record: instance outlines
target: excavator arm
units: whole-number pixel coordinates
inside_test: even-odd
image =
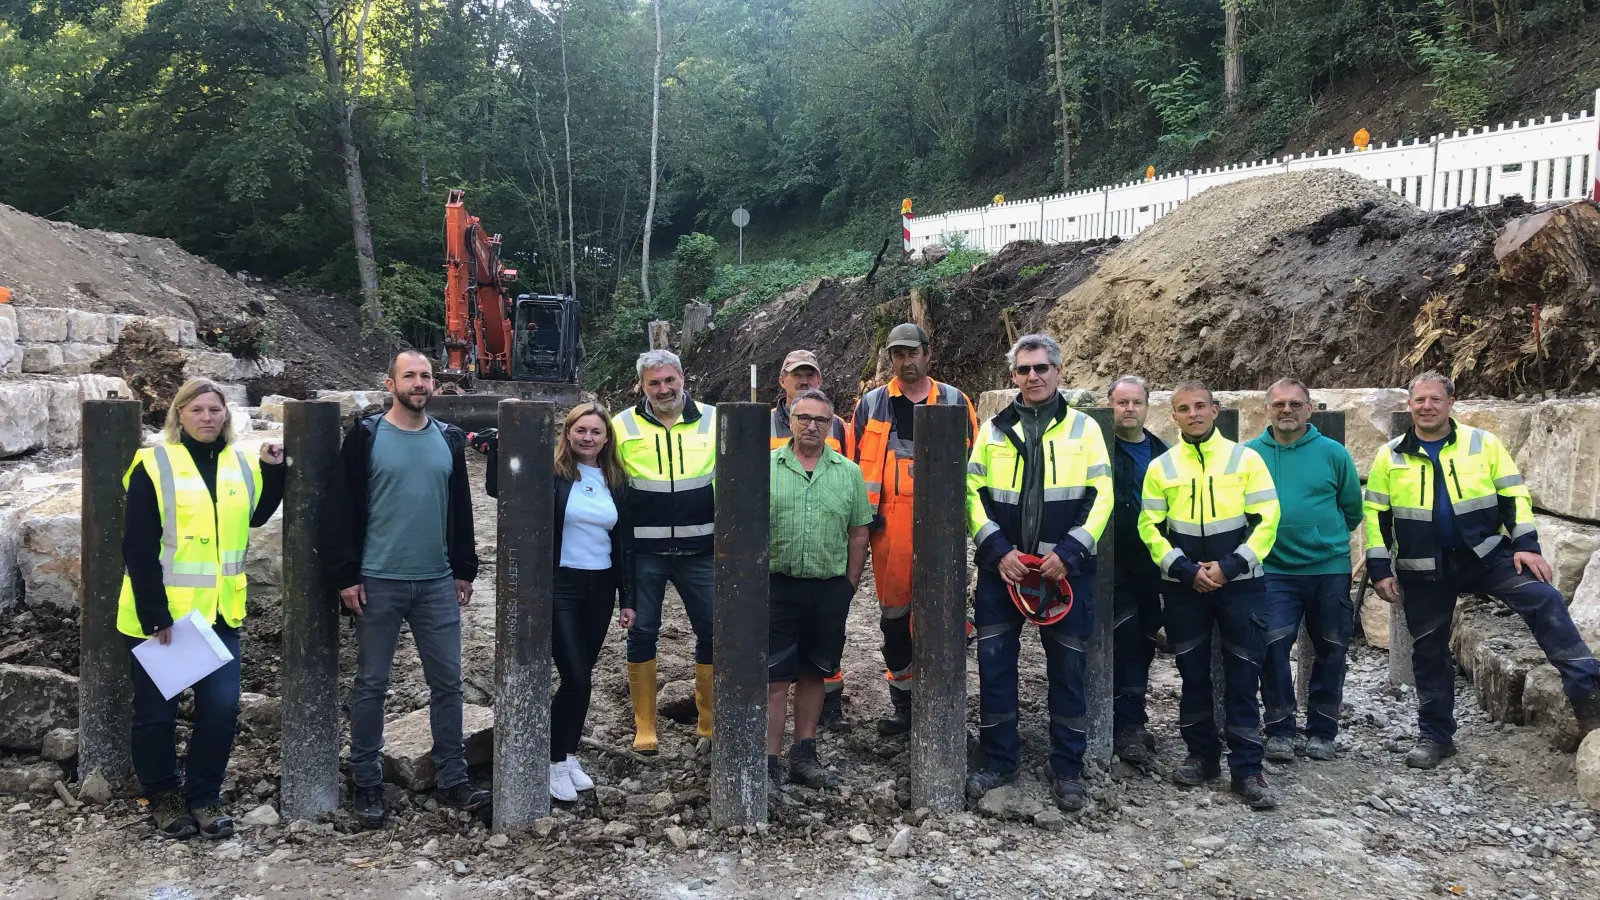
[[[466,387],[476,378],[499,379],[508,377],[511,354],[511,285],[517,281],[518,271],[505,268],[500,260],[501,235],[486,236],[479,219],[465,210],[463,190],[448,192],[444,222],[446,286],[445,291],[445,356],[438,380]]]

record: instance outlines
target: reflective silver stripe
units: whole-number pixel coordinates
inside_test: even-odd
[[[1481,559],[1498,548],[1503,538],[1498,534],[1494,534],[1482,541],[1473,548],[1475,554]]]
[[[887,670],[892,680],[905,680],[910,678],[912,673],[912,667],[908,666],[899,670]]]
[[[1468,455],[1477,455],[1481,453],[1483,448],[1483,431],[1474,428],[1470,430],[1470,435]]]
[[[253,516],[256,506],[256,491],[254,481],[246,458],[242,450],[235,448],[235,452],[239,467],[239,473],[245,484],[249,506],[249,511]]]
[[[157,445],[153,454],[157,466],[161,495],[163,524],[162,531],[163,548],[160,560],[163,574],[163,584],[168,587],[211,589],[216,588],[217,564],[208,562],[176,562],[178,527],[176,507],[177,480],[166,447]],[[201,490],[205,489],[202,481]]]
[[[1244,502],[1246,506],[1249,506],[1271,500],[1277,500],[1277,494],[1275,489],[1268,489],[1249,493],[1244,496]]]
[[[990,497],[993,502],[1006,505],[1018,505],[1020,502],[1020,492],[990,488]]]
[[[1458,514],[1467,513],[1487,509],[1494,509],[1498,504],[1499,500],[1498,495],[1491,494],[1481,497],[1452,502],[1453,510]]]
[[[1043,557],[1053,552],[1057,545],[1051,542],[1045,542],[1041,541],[1037,546],[1037,556]]]
[[[1043,502],[1057,502],[1074,499],[1080,499],[1084,497],[1087,489],[1081,486],[1073,487],[1048,488],[1043,491]]]
[[[1235,444],[1233,448],[1227,465],[1223,474],[1228,475],[1236,474],[1241,463],[1245,448],[1242,444]]]
[[[675,491],[683,492],[701,489],[712,485],[714,476],[710,474],[678,478],[672,483]]]
[[[1094,464],[1086,468],[1085,479],[1092,479],[1102,477],[1110,477],[1111,472],[1108,464]]]
[[[623,413],[618,417],[621,424],[628,437],[639,437],[641,433],[636,420],[636,415],[633,407],[623,411]]]
[[[1256,566],[1234,577],[1231,581],[1239,581],[1253,579],[1259,577],[1263,574],[1257,563]]]
[[[1537,527],[1535,523],[1529,522],[1525,522],[1515,526],[1511,533],[1511,538],[1515,540],[1527,535],[1536,533]]]
[[[1068,532],[1068,536],[1075,539],[1084,546],[1087,552],[1094,553],[1096,546],[1096,541],[1083,527],[1074,527]]]
[[[1395,561],[1395,567],[1400,570],[1407,571],[1433,571],[1437,568],[1435,559],[1430,558],[1400,558]]]
[[[991,521],[987,521],[978,529],[973,538],[974,547],[980,546],[991,536],[1001,530],[997,523]]]
[[[1390,552],[1387,547],[1378,546],[1366,549],[1365,554],[1366,559],[1372,560],[1376,559],[1387,560],[1391,558]]]
[[[709,536],[714,533],[714,523],[700,525],[662,526],[637,526],[632,530],[636,539],[668,539],[676,537],[692,537]]]
[[[1073,410],[1071,413],[1073,417],[1073,422],[1069,430],[1068,439],[1073,440],[1081,439],[1083,435],[1088,417],[1084,414]]]
[[[1200,523],[1194,523],[1168,518],[1166,525],[1171,531],[1188,536],[1204,536],[1204,531]]]
[[[880,600],[880,619],[891,620],[901,618],[909,614],[910,610],[909,604],[900,606],[890,606],[883,604]]]
[[[1170,452],[1162,455],[1159,459],[1165,477],[1169,479],[1177,479],[1177,474],[1175,464]]]
[[[1242,544],[1236,548],[1234,552],[1244,560],[1252,568],[1259,566],[1261,562],[1259,558],[1251,548],[1246,544]]]
[[[685,492],[709,487],[713,481],[713,476],[708,474],[700,476],[678,478],[674,481],[635,477],[629,479],[631,487],[636,490],[649,493],[664,493]]]
[[[697,433],[701,435],[709,434],[714,422],[714,408],[700,404],[696,404],[700,406],[701,414],[697,429]]]
[[[1390,495],[1374,491],[1369,489],[1364,491],[1364,501],[1386,506],[1390,504]]]
[[[1395,467],[1404,468],[1406,465],[1405,457],[1397,450],[1391,448],[1390,453],[1390,458],[1391,466]]]
[[[1398,519],[1429,522],[1433,520],[1433,511],[1430,509],[1396,506],[1391,511],[1393,516]]]
[[[907,440],[896,437],[887,442],[887,449],[890,451],[903,458],[910,458],[914,456],[915,443],[911,440]]]
[[[1212,535],[1245,527],[1247,523],[1246,515],[1239,515],[1205,523],[1205,534]]]
[[[236,576],[244,573],[245,557],[245,551],[225,551],[220,554],[221,560],[220,573],[225,576]]]
[[[1001,428],[997,425],[992,424],[991,418],[991,430],[990,439],[991,443],[1003,443],[1006,439],[1005,435]]]
[[[1519,474],[1513,474],[1495,479],[1493,483],[1497,490],[1522,485],[1524,484],[1524,478]]]
[[[1186,555],[1180,550],[1175,548],[1164,555],[1161,560],[1159,566],[1160,570],[1165,573],[1170,570],[1171,565],[1179,559]]]
[[[865,487],[869,493],[881,492],[882,488],[882,482],[865,482]]]
[[[1168,502],[1163,498],[1143,498],[1141,502],[1141,507],[1143,510],[1156,511],[1168,511]]]
[[[983,477],[987,475],[987,468],[985,464],[977,462],[969,462],[967,465],[967,474]]]

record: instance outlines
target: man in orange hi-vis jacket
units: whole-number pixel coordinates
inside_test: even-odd
[[[931,355],[928,334],[916,324],[905,323],[890,330],[886,344],[894,376],[887,385],[869,391],[860,399],[853,416],[854,459],[860,468],[875,515],[870,538],[874,582],[880,605],[884,658],[893,714],[877,723],[880,735],[906,734],[911,725],[911,593],[912,473],[915,406],[923,404],[963,404],[969,417],[968,449],[977,430],[976,414],[969,397],[953,387],[929,378]]]

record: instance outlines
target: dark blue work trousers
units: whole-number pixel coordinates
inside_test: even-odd
[[[1147,572],[1117,571],[1114,589],[1113,675],[1113,726],[1116,733],[1144,728],[1147,722],[1146,703],[1149,670],[1157,652],[1158,634],[1162,626],[1162,580],[1152,565]]]
[[[235,737],[241,690],[240,632],[219,620],[213,627],[219,639],[234,658],[193,685],[193,721],[183,770],[181,775],[174,738],[180,694],[167,701],[131,651],[146,639],[123,635],[130,659],[133,690],[131,718],[131,757],[142,795],[149,800],[168,790],[181,788],[188,808],[198,809],[218,803]]]
[[[1303,620],[1315,652],[1309,687],[1305,723],[1306,736],[1333,739],[1337,733],[1347,662],[1347,649],[1354,631],[1354,606],[1350,596],[1350,574],[1288,575],[1266,574],[1266,646],[1261,688],[1265,717],[1264,732],[1269,736],[1294,736],[1296,729],[1296,689],[1294,681],[1294,649]]]
[[[991,771],[1013,772],[1020,764],[1020,741],[1018,725],[1018,657],[1025,620],[1011,599],[1006,584],[997,572],[980,568],[974,600],[974,618],[977,636],[980,690],[980,741]],[[1081,774],[1087,739],[1087,713],[1085,687],[1086,649],[1093,628],[1092,574],[1072,574],[1068,580],[1075,599],[1070,612],[1057,623],[1039,628],[1047,666],[1050,749],[1050,767],[1058,776],[1077,777]]]
[[[1457,597],[1462,592],[1486,594],[1504,602],[1526,622],[1547,658],[1560,675],[1566,697],[1585,696],[1600,688],[1600,666],[1575,627],[1558,590],[1524,572],[1516,573],[1511,550],[1502,548],[1480,562],[1467,551],[1447,554],[1441,580],[1433,581],[1401,581],[1405,617],[1413,638],[1413,670],[1417,688],[1419,732],[1422,739],[1451,743],[1457,726],[1454,717],[1454,664],[1449,646]]]
[[[1166,581],[1165,623],[1182,681],[1179,725],[1189,756],[1206,760],[1219,759],[1221,751],[1213,709],[1213,689],[1211,677],[1212,627],[1219,628],[1223,647],[1225,725],[1229,767],[1235,779],[1261,772],[1263,754],[1258,693],[1264,649],[1266,595],[1262,578],[1231,582],[1215,592],[1198,593],[1189,586]]]

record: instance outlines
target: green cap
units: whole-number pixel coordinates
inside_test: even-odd
[[[929,339],[925,331],[914,323],[905,323],[896,326],[889,332],[885,347],[890,348],[899,346],[908,347],[921,347],[930,344]]]

